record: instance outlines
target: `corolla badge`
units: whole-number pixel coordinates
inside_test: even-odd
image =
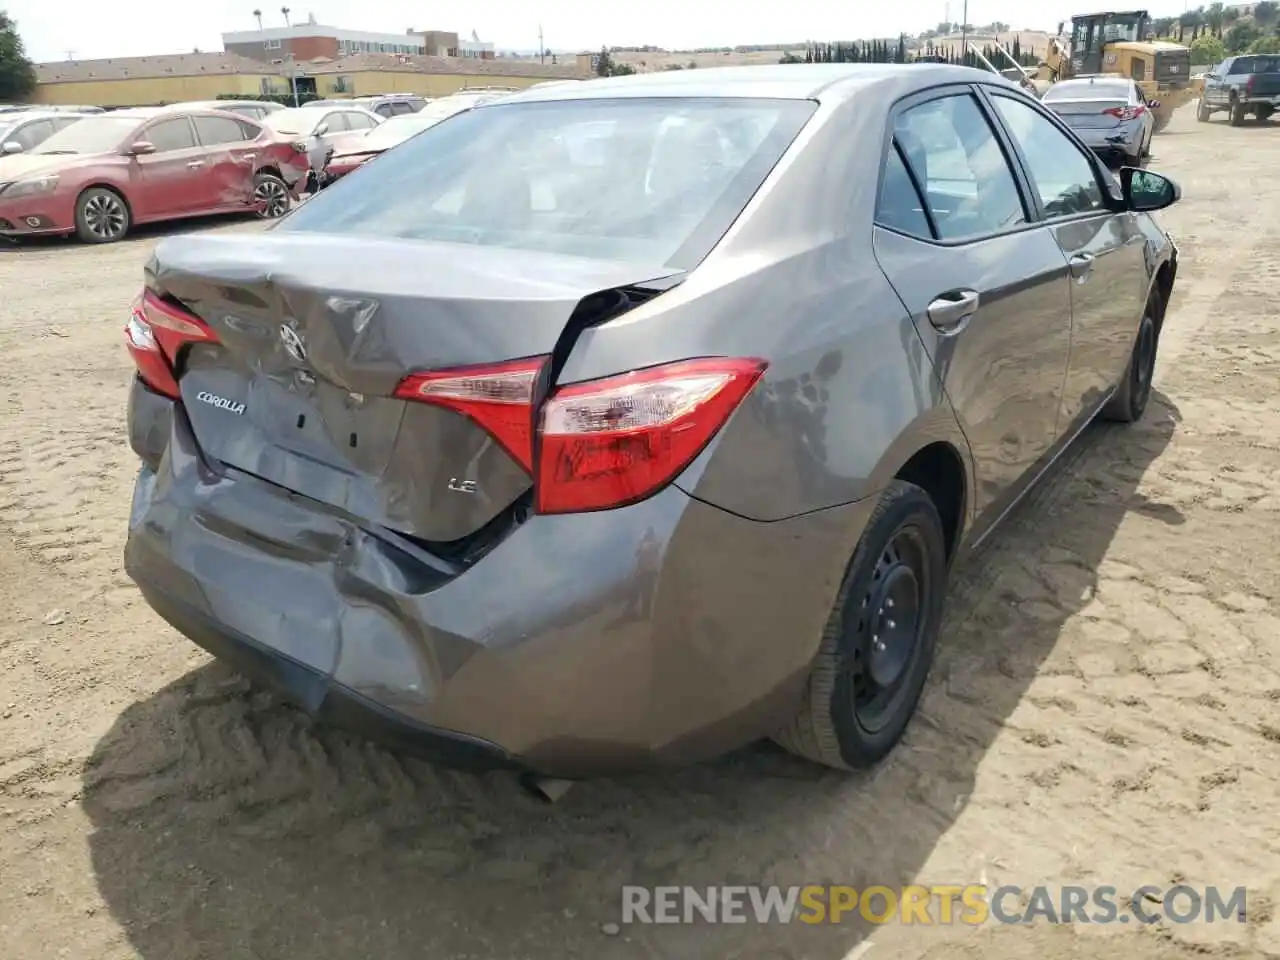
[[[279,329],[280,336],[284,349],[293,360],[299,363],[306,362],[306,351],[304,342],[300,333],[289,324],[282,324]]]
[[[245,404],[213,394],[207,391],[200,391],[195,398],[200,402],[226,411],[235,415],[242,415],[245,411]]]

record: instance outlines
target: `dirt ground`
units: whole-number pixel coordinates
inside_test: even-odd
[[[1280,618],[1280,178],[1280,129],[1197,124],[1186,109],[1156,141],[1156,166],[1181,180],[1185,200],[1163,218],[1183,246],[1182,266],[1161,349],[1157,397],[1138,428],[1095,428],[990,549],[959,572],[933,680],[903,748],[871,776],[829,774],[763,747],[674,774],[580,785],[554,808],[536,803],[505,775],[478,777],[434,769],[318,728],[214,663],[151,614],[122,573],[120,560],[134,464],[122,427],[129,366],[120,331],[156,232],[105,250],[60,243],[0,249],[0,801],[0,958],[188,960],[192,958],[766,958],[1091,958],[1280,957]],[[936,883],[1248,886],[1247,923],[987,927],[682,925],[615,928],[622,884],[899,883]]]

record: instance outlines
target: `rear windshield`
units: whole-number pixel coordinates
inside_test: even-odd
[[[1049,87],[1043,97],[1044,101],[1067,99],[1094,99],[1127,100],[1130,92],[1129,85],[1121,81],[1096,81],[1092,82],[1071,82],[1057,83]]]
[[[489,105],[450,117],[383,156],[375,166],[339,180],[280,223],[278,229],[464,243],[612,259],[641,258],[687,269],[703,258],[747,203],[817,106],[812,101],[662,98],[658,99],[580,100]]]
[[[31,152],[35,154],[92,154],[110,152],[120,147],[131,132],[137,129],[141,123],[140,118],[105,115],[94,115],[80,120],[48,138]]]

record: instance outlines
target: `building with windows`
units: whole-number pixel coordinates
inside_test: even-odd
[[[223,33],[222,39],[225,52],[268,62],[291,57],[297,60],[311,60],[319,56],[334,59],[355,54],[428,55],[432,56],[489,59],[495,58],[494,44],[476,40],[462,40],[457,33],[441,31],[419,31],[411,28],[403,34],[351,30],[309,22],[300,24]]]
[[[348,97],[408,92],[432,98],[476,87],[522,88],[552,79],[582,79],[587,73],[577,64],[555,64],[511,58],[445,57],[414,53],[354,53],[332,58],[323,55],[302,59],[298,55],[263,59],[227,52],[50,62],[35,65],[37,84],[31,101],[38,104],[89,104],[110,107],[156,105],[229,96],[256,98],[265,95],[287,97],[295,84],[303,97]]]

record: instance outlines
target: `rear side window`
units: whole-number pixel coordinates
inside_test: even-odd
[[[344,115],[348,129],[353,130],[370,129],[377,125],[372,118],[361,113],[352,112],[348,112]]]
[[[903,111],[895,123],[895,141],[922,188],[940,240],[961,240],[999,233],[1028,221],[1013,172],[996,137],[975,99],[967,93],[935,99]]]
[[[256,139],[262,134],[262,127],[257,124],[245,119],[238,121],[241,128],[242,139],[247,141]]]
[[[888,154],[877,211],[877,223],[916,237],[931,239],[932,234],[922,199],[909,173],[895,140]]]
[[[239,142],[247,139],[244,135],[244,130],[241,123],[236,120],[222,117],[198,116],[193,118],[200,141],[203,145],[208,146]]]
[[[324,117],[324,121],[327,125],[327,133],[345,132],[352,128],[348,127],[347,118],[347,114],[344,112],[333,112]]]
[[[278,229],[439,241],[560,253],[608,259],[635,259],[682,268],[694,266],[716,243],[751,198],[816,108],[812,101],[714,98],[611,99],[492,105],[461,113],[411,138],[379,158],[377,175],[345,177],[296,210]]]
[[[395,101],[390,104],[390,110],[393,115],[402,115],[414,112],[412,107],[407,101]]]
[[[154,123],[143,132],[142,139],[152,143],[158,153],[192,148],[197,146],[188,117],[183,116]]]

